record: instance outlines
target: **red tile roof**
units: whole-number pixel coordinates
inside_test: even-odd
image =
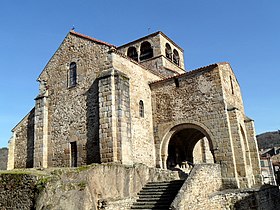
[[[218,66],[220,64],[229,64],[225,62],[221,62],[223,63],[217,63],[213,64],[203,67],[190,71],[189,71],[185,73],[169,77],[165,78],[161,80],[156,81],[149,83],[152,84],[150,85],[159,83],[163,82],[177,78],[184,77],[182,76],[187,76],[196,74],[200,72],[207,71],[211,70]]]
[[[113,45],[103,41],[99,40],[96,39],[91,37],[77,32],[73,30],[70,30],[70,34],[76,35],[76,36],[90,40],[98,43],[101,44],[107,45],[107,46],[116,48],[117,47]]]

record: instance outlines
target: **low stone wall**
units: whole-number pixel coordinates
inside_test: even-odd
[[[222,182],[220,165],[216,164],[198,164],[200,165],[195,165],[191,172],[189,176],[181,188],[175,199],[171,205],[171,210],[185,210],[190,209],[194,210],[201,209],[211,209],[210,206],[208,197],[214,192],[219,191],[222,187]]]
[[[252,210],[256,209],[257,210],[274,210],[279,209],[280,203],[280,194],[278,186],[262,186],[262,187],[250,189],[245,189],[227,190],[215,193],[211,197],[210,195],[210,200],[213,207],[217,209],[230,210],[248,210],[248,209]]]
[[[15,173],[4,173],[0,174],[0,209],[8,209],[17,210],[33,209],[35,201],[36,193],[36,189],[37,177],[33,175],[28,174],[24,174],[13,172]]]
[[[232,189],[222,190],[222,181],[220,169],[220,166],[216,164],[203,164],[201,165],[195,165],[188,178],[183,185],[171,206],[171,210],[198,210],[202,209],[233,210],[274,210],[279,209],[280,203],[280,192],[277,186],[264,185],[260,187],[247,189]]]
[[[41,192],[36,204],[36,209],[40,210],[47,209],[71,210],[82,209],[87,209],[96,210],[100,209],[111,210],[123,210],[130,209],[130,207],[137,197],[137,194],[148,181],[159,181],[180,179],[180,176],[178,172],[173,172],[156,168],[150,168],[142,164],[137,164],[133,166],[126,166],[119,164],[97,164],[95,165],[81,167],[74,169],[58,169],[53,171],[52,174],[56,174],[57,178],[53,178],[46,184],[45,189]]]

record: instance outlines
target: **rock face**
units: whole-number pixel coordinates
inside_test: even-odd
[[[8,149],[6,148],[0,148],[0,170],[7,170],[8,156]]]
[[[15,170],[0,174],[0,209],[27,210],[27,209],[46,210],[129,210],[134,202],[144,194],[139,193],[144,186],[151,188],[151,185],[146,183],[157,183],[156,188],[162,187],[162,183],[176,182],[180,179],[184,183],[172,203],[171,208],[175,210],[219,209],[260,209],[273,210],[277,209],[280,204],[279,198],[280,194],[278,188],[269,186],[251,189],[247,189],[223,190],[221,172],[219,164],[204,164],[195,166],[188,177],[177,171],[173,171],[151,168],[141,164],[130,166],[125,166],[121,164],[97,164],[84,167],[72,168],[63,168],[39,170]],[[145,197],[145,203],[150,204],[155,202],[148,199],[155,196]],[[171,188],[169,193],[175,188]],[[143,203],[141,198],[139,203]]]

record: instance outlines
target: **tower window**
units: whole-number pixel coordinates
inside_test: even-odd
[[[166,53],[166,57],[171,60],[172,60],[172,51],[170,46],[167,42],[166,44],[165,53]]]
[[[139,103],[139,113],[140,117],[142,117],[143,119],[144,115],[144,104],[142,100],[140,100]]]
[[[173,62],[177,65],[179,66],[180,61],[178,52],[175,48],[173,51]]]
[[[153,50],[150,43],[146,41],[142,43],[140,49],[140,59],[141,61],[144,60],[148,59],[153,57]]]
[[[71,87],[72,87],[76,86],[77,82],[77,66],[75,62],[73,62],[70,64],[69,75],[69,82],[68,86]]]
[[[127,56],[138,62],[138,55],[137,51],[135,47],[129,47],[127,51]]]

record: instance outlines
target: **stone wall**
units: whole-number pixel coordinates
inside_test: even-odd
[[[225,110],[225,102],[223,97],[223,93],[221,85],[220,72],[218,65],[212,65],[207,67],[199,69],[195,71],[184,74],[175,78],[165,80],[151,84],[153,111],[154,133],[155,137],[157,165],[162,166],[162,156],[167,155],[167,154],[161,152],[167,151],[168,143],[172,135],[171,131],[178,126],[193,125],[207,136],[210,145],[215,154],[215,160],[220,163],[226,168],[222,172],[223,176],[232,179],[233,182],[235,178],[235,173],[233,154],[230,141],[231,141],[228,122],[227,114]]]
[[[113,65],[114,69],[125,74],[128,79],[129,77],[129,88],[130,104],[131,126],[131,152],[133,157],[132,159],[134,163],[143,163],[149,166],[155,166],[155,156],[153,134],[152,118],[151,91],[148,83],[160,79],[160,77],[154,74],[148,70],[136,64],[117,54],[113,54]],[[141,117],[139,111],[139,103],[142,99],[144,106],[144,117]]]
[[[252,166],[251,159],[254,159],[257,154],[248,152],[249,145],[246,133],[246,127],[244,123],[245,118],[240,89],[232,71],[228,64],[223,63],[221,64],[215,64],[186,73],[178,76],[153,83],[151,83],[153,112],[154,134],[155,137],[157,166],[164,167],[166,160],[164,160],[168,154],[168,144],[173,134],[184,129],[192,128],[201,132],[209,140],[210,148],[214,155],[214,160],[221,165],[222,169],[223,183],[230,188],[251,186],[256,183],[252,173],[253,167],[257,168],[257,165]],[[240,125],[243,127],[243,136]],[[237,110],[238,114],[232,114]]]
[[[219,164],[200,164],[195,166],[192,170],[189,176],[181,188],[171,205],[171,210],[180,210],[211,209],[210,206],[208,196],[214,192],[219,191],[222,187],[222,183],[221,170]]]
[[[0,176],[0,209],[4,209],[25,210],[34,209],[35,202],[36,196],[36,189],[37,177],[29,174],[19,173],[5,173],[1,173]]]
[[[243,113],[244,113],[244,109],[241,92],[240,87],[238,81],[235,76],[232,69],[231,68],[229,63],[219,63],[219,68],[221,69],[220,73],[221,81],[221,86],[223,90],[223,96],[226,104],[226,108],[229,109],[236,108],[242,112]]]
[[[12,131],[13,132],[13,136],[10,142],[14,145],[10,147],[9,148],[9,158],[13,159],[13,163],[10,162],[10,167],[8,167],[9,169],[18,168],[29,168],[33,167],[33,163],[34,141],[34,113],[35,109],[32,109],[23,119]]]
[[[242,190],[227,190],[219,192],[213,193],[210,197],[209,195],[210,201],[210,205],[214,209],[237,210],[235,209],[242,210],[254,209],[263,210],[274,210],[279,209],[280,202],[279,198],[280,194],[278,186],[263,186],[259,188],[246,189]]]
[[[257,144],[256,140],[254,136],[254,127],[248,122],[252,121],[247,118],[244,112],[244,108],[240,88],[238,82],[229,64],[227,63],[222,63],[218,65],[222,68],[220,72],[225,103],[228,114],[231,135],[233,148],[234,152],[234,158],[236,162],[237,175],[239,178],[239,183],[241,187],[252,186],[261,183],[259,178],[255,179],[255,175],[260,174],[259,156],[256,150]]]
[[[77,148],[77,165],[83,165],[95,162],[100,162],[99,145],[99,124],[98,101],[98,83],[97,78],[99,74],[109,62],[108,53],[110,46],[91,39],[87,37],[81,36],[71,32],[65,39],[44,69],[38,80],[41,81],[46,81],[48,94],[47,100],[48,108],[48,122],[44,122],[48,127],[48,132],[44,134],[47,139],[47,157],[48,167],[57,166],[70,166],[71,156],[71,151],[70,142],[76,142]],[[77,84],[73,87],[69,85],[69,68],[71,62],[75,62],[77,67]],[[37,133],[35,138],[39,139],[42,134]]]
[[[8,149],[6,148],[0,148],[0,170],[7,170],[8,156]]]
[[[186,210],[209,209],[234,210],[262,209],[269,210],[274,210],[279,208],[280,202],[279,198],[280,194],[279,188],[276,186],[270,186],[266,185],[256,188],[233,189],[223,190],[221,171],[221,167],[217,164],[202,164],[198,165],[195,165],[189,176],[181,188],[175,199],[171,205],[171,209],[178,210]]]

